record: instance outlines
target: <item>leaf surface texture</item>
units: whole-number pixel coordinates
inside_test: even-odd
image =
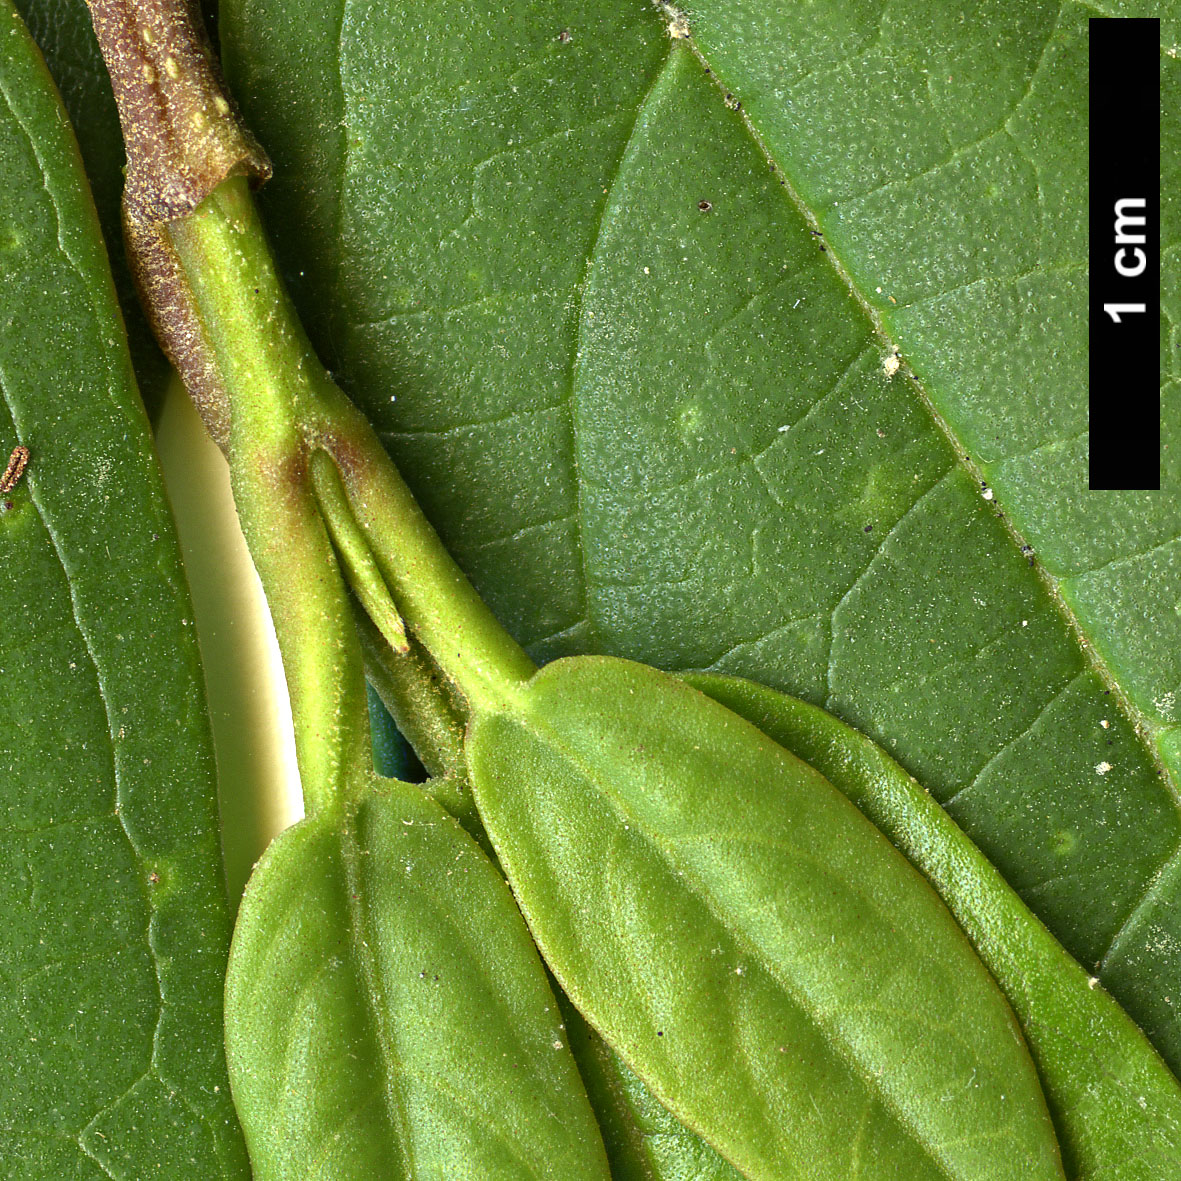
[[[547,963],[577,1008],[669,1109],[751,1179],[849,1179],[861,1174],[938,1179],[1062,1178],[1058,1149],[1036,1075],[1010,1007],[936,894],[895,848],[828,781],[729,710],[651,667],[597,656],[552,663],[534,677],[505,712],[476,716],[468,743],[468,766],[477,804],[507,877]]]

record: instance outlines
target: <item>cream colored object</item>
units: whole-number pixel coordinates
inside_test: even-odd
[[[175,377],[168,390],[157,428],[157,444],[187,570],[203,662],[218,766],[223,849],[231,901],[235,909],[250,870],[272,838],[304,815],[295,751],[291,710],[275,633],[263,593],[238,525],[225,458],[210,439],[188,395]]]

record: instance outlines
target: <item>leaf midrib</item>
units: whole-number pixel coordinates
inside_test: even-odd
[[[395,1141],[392,1147],[402,1169],[405,1181],[412,1181],[418,1172],[414,1158],[414,1139],[402,1080],[418,1079],[455,1101],[473,1121],[492,1131],[510,1155],[514,1156],[528,1173],[536,1178],[535,1164],[521,1156],[511,1136],[497,1123],[495,1114],[460,1101],[462,1097],[442,1081],[402,1061],[397,1048],[397,1040],[388,1028],[391,1007],[385,999],[379,971],[372,948],[380,936],[369,921],[360,866],[366,854],[359,845],[355,831],[364,798],[350,812],[348,821],[333,835],[339,849],[347,887],[350,951],[364,996],[363,1003],[370,1034],[381,1060],[382,1076],[386,1083],[384,1107]],[[511,1018],[508,1005],[481,971],[481,982],[489,999],[500,1009],[506,1022]],[[438,918],[454,926],[454,918],[440,904],[433,907]]]
[[[370,943],[370,931],[362,898],[364,891],[360,870],[360,859],[364,855],[358,845],[355,829],[359,816],[354,806],[341,821],[341,828],[331,836],[338,848],[346,886],[346,911],[348,916],[350,957],[362,996],[362,1006],[371,1039],[379,1055],[384,1086],[383,1106],[391,1134],[391,1149],[402,1181],[413,1181],[412,1140],[405,1093],[400,1081],[407,1073],[396,1052],[396,1042],[389,1034],[384,1015],[388,1010]]]

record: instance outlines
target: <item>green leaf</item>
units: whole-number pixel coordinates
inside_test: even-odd
[[[369,791],[343,815],[325,812],[288,830],[270,846],[249,884],[240,911],[227,987],[227,1040],[234,1090],[258,1179],[323,1177],[364,1181],[377,1176],[607,1179],[604,1150],[540,961],[506,885],[487,858],[451,817],[415,787],[391,780]]]
[[[31,455],[22,480],[0,499],[0,670],[0,794],[4,895],[2,975],[6,1003],[0,1027],[0,1157],[7,1175],[50,1179],[248,1176],[244,1147],[232,1108],[221,1041],[221,995],[229,926],[217,834],[214,769],[190,607],[168,509],[130,367],[102,241],[75,144],[43,62],[10,5],[0,68],[0,305],[0,448],[5,458],[19,441]]]
[[[157,345],[139,303],[124,252],[120,205],[124,178],[124,148],[109,77],[102,60],[85,0],[15,0],[15,5],[45,57],[79,142],[83,161],[104,236],[141,393],[155,421],[171,370]]]
[[[689,674],[683,679],[740,715],[820,772],[864,812],[935,886],[1006,993],[1025,1032],[1056,1125],[1068,1176],[1154,1181],[1181,1157],[1181,1086],[1126,1015],[1048,933],[935,801],[873,742],[818,708],[747,681],[708,674]]]
[[[669,1113],[610,1047],[587,1024],[575,1010],[566,1019],[572,1048],[598,1119],[611,1166],[613,1181],[741,1181],[741,1175],[708,1144]]]
[[[756,16],[730,0],[708,0],[694,7],[695,44],[737,92],[773,159],[781,160],[874,318],[898,344],[961,447],[977,465],[1136,709],[1163,745],[1181,717],[1181,619],[1176,606],[1179,484],[1176,341],[1181,233],[1181,127],[1173,116],[1181,86],[1179,5],[1113,4],[1109,15],[1161,18],[1162,149],[1162,328],[1169,337],[1162,362],[1164,494],[1139,491],[1090,496],[1087,487],[1087,158],[1077,147],[1087,136],[1086,28],[1101,7],[1082,3],[987,5],[967,16],[941,5],[911,4],[853,18],[842,36],[814,52],[813,21],[789,5]],[[937,217],[950,248],[934,246],[925,230]],[[784,54],[753,48],[755,31]],[[1156,457],[1144,454],[1146,476]]]
[[[527,922],[550,968],[577,1008],[664,1104],[750,1179],[857,1177],[870,1158],[879,1174],[911,1178],[1062,1178],[1058,1150],[1038,1080],[1012,1011],[931,886],[828,781],[734,714],[681,682],[645,666],[596,656],[550,664],[508,697],[502,712],[476,712],[467,745],[468,768],[480,813]]]
[[[1081,488],[1085,313],[1081,114],[1085,110],[1086,6],[998,0],[964,15],[934,3],[694,6],[692,39],[670,10],[615,0],[522,0],[508,8],[226,0],[220,29],[232,85],[277,166],[263,200],[290,285],[322,355],[379,428],[424,508],[499,615],[538,658],[597,650],[668,667],[734,671],[826,707],[875,738],[931,790],[1070,951],[1109,986],[1177,1069],[1181,1064],[1181,858],[1177,792],[1159,768],[1171,747],[1181,570],[1172,556],[1178,518],[1176,456],[1166,451],[1165,493],[1088,496]],[[1166,268],[1176,265],[1177,184],[1166,184]],[[1166,439],[1176,435],[1176,382],[1165,391]],[[1178,62],[1161,57],[1166,94],[1176,91]],[[1175,177],[1179,152],[1170,128],[1163,168]],[[1009,512],[1036,546],[1029,563]]]

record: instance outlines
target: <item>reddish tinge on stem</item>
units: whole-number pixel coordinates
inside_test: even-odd
[[[215,440],[223,444],[228,434],[228,407],[219,371],[207,346],[167,234],[169,224],[189,215],[222,181],[242,174],[258,185],[270,177],[271,167],[265,153],[240,119],[225,88],[195,5],[188,0],[88,0],[92,21],[113,85],[128,158],[123,205],[124,228],[132,270],[161,345],[179,372]]]

